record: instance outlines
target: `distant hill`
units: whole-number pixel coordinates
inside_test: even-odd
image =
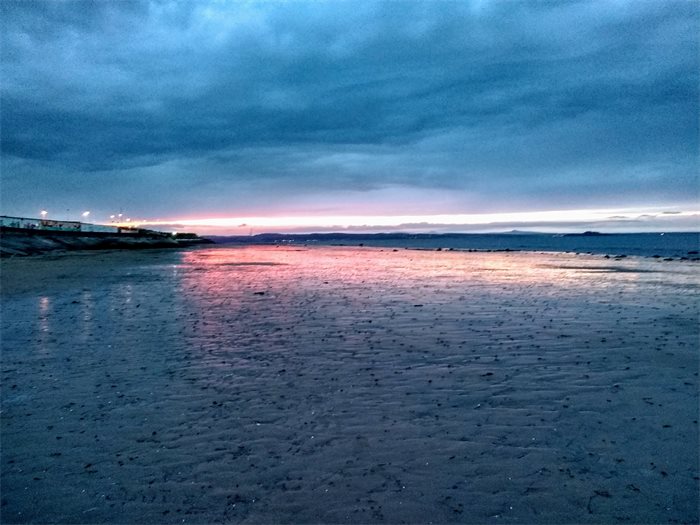
[[[552,235],[535,232],[513,230],[508,232],[494,233],[408,233],[402,232],[380,233],[344,233],[340,232],[299,234],[265,233],[253,235],[213,236],[205,236],[218,244],[276,244],[285,242],[290,243],[305,243],[316,242],[320,243],[341,242],[356,243],[368,241],[415,240],[427,240],[469,238],[499,235],[521,235],[525,236],[532,235]]]
[[[529,231],[518,230],[514,229],[506,232],[494,233],[497,235],[547,235],[549,234],[543,232]]]

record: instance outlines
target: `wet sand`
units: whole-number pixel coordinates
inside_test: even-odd
[[[2,261],[1,522],[6,523],[219,523],[696,523],[698,519],[698,282],[696,264],[629,258],[618,261],[564,254],[431,252],[366,248],[214,247],[181,252],[113,252]]]

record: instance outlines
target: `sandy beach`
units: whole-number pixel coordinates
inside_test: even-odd
[[[2,261],[1,522],[12,523],[698,523],[698,266],[689,262],[549,253],[466,253],[342,247],[270,247],[91,253]]]

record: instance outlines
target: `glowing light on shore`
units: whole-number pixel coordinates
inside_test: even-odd
[[[402,229],[409,230],[435,226],[458,228],[462,226],[477,227],[504,224],[534,224],[544,227],[564,224],[573,225],[580,223],[602,223],[625,220],[635,221],[645,217],[668,215],[674,217],[690,217],[700,215],[700,211],[670,211],[663,209],[636,208],[632,209],[555,210],[549,211],[473,214],[396,215],[391,216],[377,215],[283,216],[248,216],[205,218],[197,218],[150,221],[130,221],[130,226],[163,226],[235,230],[245,227],[267,232],[305,229],[309,231],[335,229],[340,231],[347,229]]]

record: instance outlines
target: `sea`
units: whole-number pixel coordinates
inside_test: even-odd
[[[607,255],[611,257],[632,256],[700,260],[700,232],[681,233],[582,234],[434,234],[336,234],[263,234],[246,237],[225,237],[213,238],[217,243],[254,244],[284,244],[365,246],[392,248],[439,250],[516,251],[563,252]]]

